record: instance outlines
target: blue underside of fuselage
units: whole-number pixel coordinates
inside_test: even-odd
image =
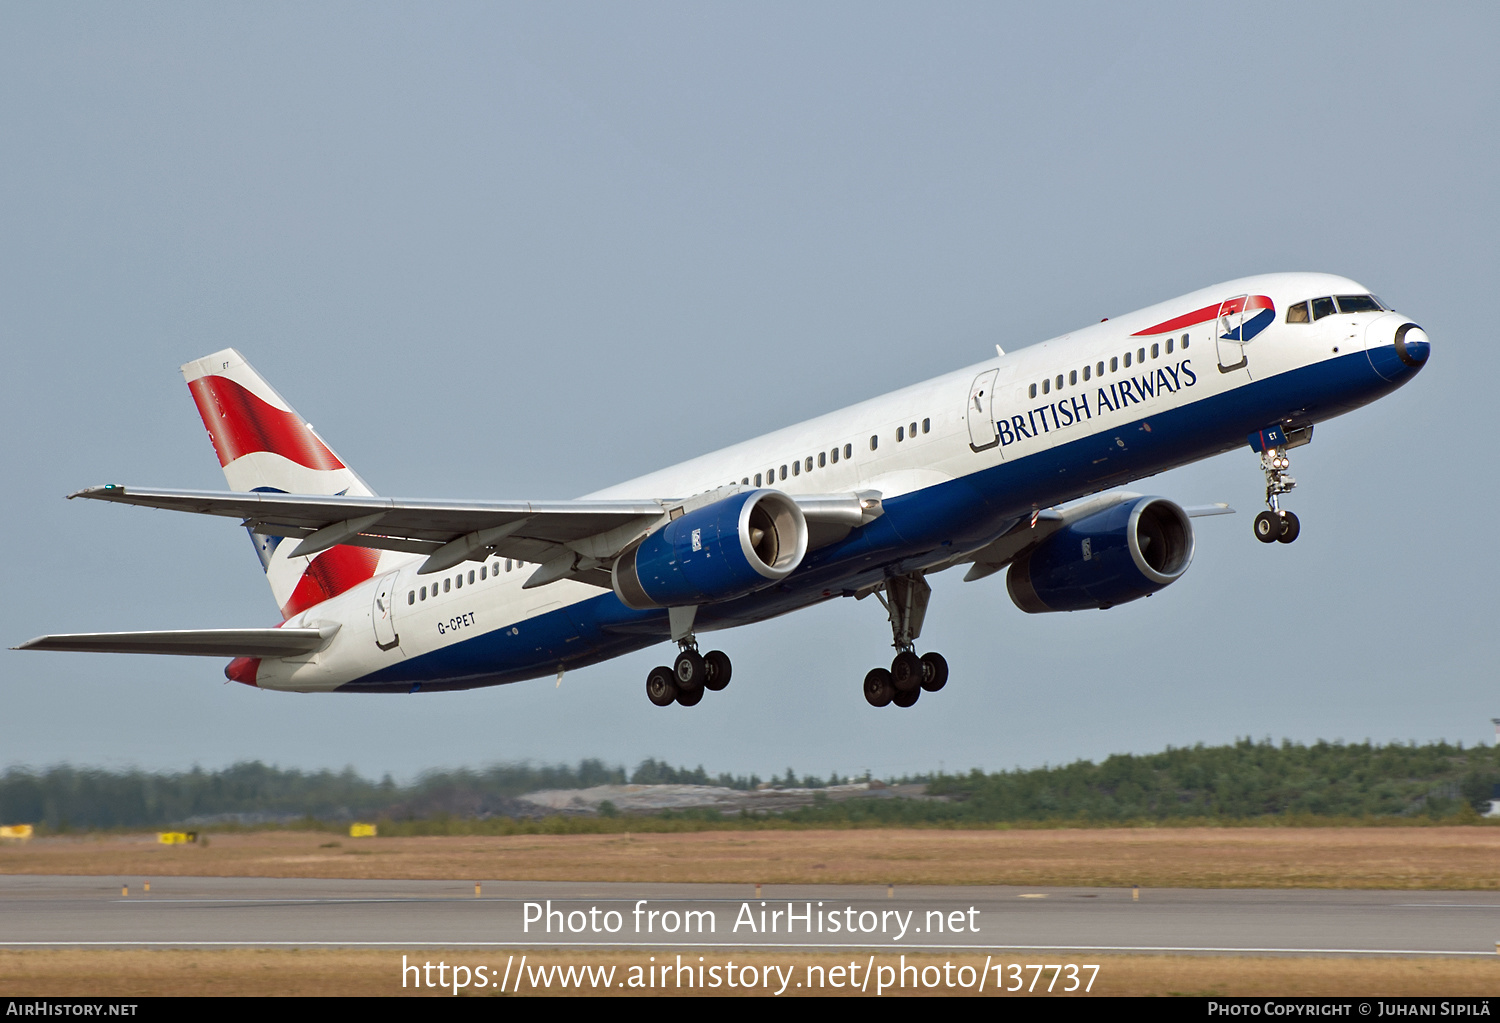
[[[941,484],[884,501],[884,515],[836,543],[810,552],[798,570],[780,584],[733,601],[698,608],[694,627],[701,632],[761,621],[854,591],[888,576],[932,567],[984,546],[1031,512],[1246,445],[1247,434],[1288,418],[1309,422],[1326,420],[1371,402],[1400,386],[1420,369],[1403,364],[1392,346],[1340,356],[1105,430]],[[403,661],[339,687],[342,692],[434,692],[506,684],[588,666],[670,639],[666,610],[639,612],[625,607],[611,591],[594,597]],[[1218,373],[1211,361],[1199,372]]]

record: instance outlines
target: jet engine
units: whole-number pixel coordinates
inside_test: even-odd
[[[1062,528],[1012,561],[1006,584],[1014,604],[1028,613],[1106,608],[1150,595],[1178,579],[1187,569],[1194,554],[1194,538],[1189,518],[1181,507],[1162,498],[1142,497],[1113,507]]]
[[[801,562],[808,547],[808,530],[804,515],[793,499],[780,491],[765,489],[739,494],[685,513],[624,551],[612,567],[612,582],[615,593],[624,604],[636,610],[705,604],[741,597],[785,579]]]

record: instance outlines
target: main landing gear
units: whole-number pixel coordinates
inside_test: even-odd
[[[914,706],[923,691],[934,692],[941,690],[947,682],[949,673],[947,662],[940,654],[933,652],[918,656],[913,648],[919,636],[931,593],[930,587],[919,572],[887,579],[884,596],[877,590],[876,595],[887,609],[893,633],[893,645],[898,651],[889,669],[877,667],[868,672],[864,681],[864,696],[872,706],[883,707],[892,704],[904,708]]]
[[[706,691],[722,691],[729,683],[733,669],[729,657],[721,651],[715,650],[700,655],[695,639],[690,637],[679,641],[681,651],[671,667],[659,666],[649,673],[646,682],[647,697],[655,706],[663,707],[676,703],[690,707],[700,703]]]
[[[1261,451],[1260,460],[1267,481],[1266,500],[1269,510],[1260,513],[1254,518],[1253,527],[1256,538],[1264,543],[1280,542],[1289,544],[1296,540],[1300,532],[1300,522],[1295,514],[1280,507],[1279,497],[1295,488],[1296,480],[1287,474],[1289,462],[1285,447],[1274,447]]]

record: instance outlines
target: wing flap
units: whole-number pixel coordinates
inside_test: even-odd
[[[43,635],[13,648],[19,650],[44,650],[74,652],[140,653],[225,657],[280,657],[311,653],[325,644],[339,630],[337,625],[318,628],[264,628],[111,632]]]

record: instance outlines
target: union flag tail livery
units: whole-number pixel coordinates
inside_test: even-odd
[[[731,661],[723,650],[699,651],[698,638],[843,597],[876,596],[890,624],[895,658],[864,675],[863,698],[875,708],[940,699],[949,672],[941,654],[916,652],[932,589],[927,579],[959,566],[971,582],[1004,570],[1010,599],[1028,614],[1107,609],[1146,597],[1179,580],[1194,558],[1196,517],[1228,513],[1226,504],[1189,505],[1112,488],[1235,449],[1265,482],[1266,508],[1253,518],[1255,540],[1268,545],[1297,541],[1301,521],[1283,502],[1295,486],[1289,453],[1313,440],[1313,428],[1376,400],[1411,380],[1429,360],[1430,342],[1422,327],[1346,277],[1284,272],[1225,282],[983,361],[573,500],[443,500],[378,498],[236,351],[228,349],[182,367],[232,490],[216,493],[104,484],[70,496],[230,518],[249,527],[285,621],[278,628],[47,635],[22,648],[234,657],[227,677],[262,688],[298,692],[432,693],[551,677],[663,642],[677,649],[646,678],[646,696],[655,705],[690,708],[730,683]]]
[[[235,349],[227,349],[185,364],[181,368],[219,460],[231,491],[362,497],[374,496],[368,485],[333,452],[313,429]],[[337,546],[310,557],[289,557],[297,543],[248,529],[284,621],[373,577],[382,553],[378,550],[353,546]]]

